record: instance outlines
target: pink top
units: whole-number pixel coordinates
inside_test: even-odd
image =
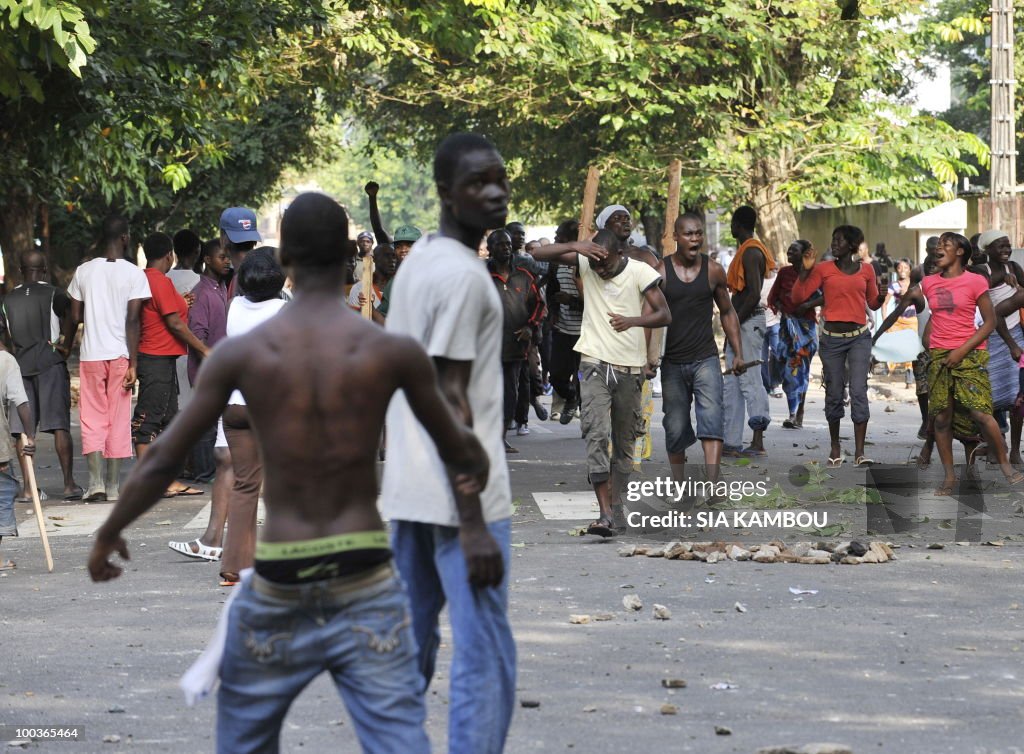
[[[953,350],[960,347],[978,331],[974,324],[978,298],[988,293],[988,282],[984,276],[966,271],[954,278],[944,278],[939,272],[924,277],[921,286],[931,311],[931,326],[930,347]],[[984,350],[987,344],[983,340],[975,350]]]

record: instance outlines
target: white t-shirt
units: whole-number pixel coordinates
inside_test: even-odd
[[[279,297],[259,302],[253,302],[241,295],[232,299],[229,306],[226,323],[226,337],[240,336],[254,329],[275,315],[287,302]],[[247,405],[240,391],[234,390],[228,402],[229,405]]]
[[[415,338],[431,357],[473,362],[467,394],[473,417],[473,429],[490,459],[489,481],[480,498],[485,520],[490,523],[511,517],[511,492],[503,442],[503,389],[501,359],[503,314],[500,299],[486,267],[475,251],[448,237],[432,235],[417,242],[401,266],[393,284],[386,330]],[[458,517],[446,470],[429,435],[414,416],[402,391],[393,396],[387,414],[388,461],[385,465],[381,494],[383,514],[388,518],[457,527]]]
[[[0,463],[7,463],[15,458],[16,454],[10,428],[9,417],[21,404],[29,402],[25,389],[21,372],[16,358],[10,353],[6,351],[0,351]]]
[[[100,256],[78,267],[68,288],[68,294],[74,299],[84,304],[84,331],[80,354],[81,361],[105,361],[128,357],[126,330],[127,307],[130,300],[148,299],[152,296],[144,271],[124,259],[109,260]]]
[[[613,365],[627,367],[643,367],[647,361],[647,349],[643,327],[633,327],[623,332],[616,332],[609,322],[609,313],[629,317],[641,316],[645,291],[661,280],[661,276],[647,264],[629,258],[623,272],[608,280],[601,278],[591,267],[586,257],[577,254],[583,290],[584,309],[580,336],[574,350],[584,355]]]

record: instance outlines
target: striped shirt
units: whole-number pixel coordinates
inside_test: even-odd
[[[558,304],[557,320],[554,326],[556,330],[565,334],[580,336],[581,325],[583,313],[577,302],[576,308],[566,304]],[[570,294],[578,299],[579,293],[575,279],[575,267],[571,265],[558,264],[556,277],[560,291]]]

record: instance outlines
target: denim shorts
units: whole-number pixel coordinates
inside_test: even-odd
[[[683,453],[698,440],[722,440],[724,436],[723,389],[724,383],[719,360],[716,354],[700,361],[683,364],[663,362],[661,370],[662,374],[663,424],[668,452],[675,454]],[[696,434],[691,421],[691,407],[696,401]]]

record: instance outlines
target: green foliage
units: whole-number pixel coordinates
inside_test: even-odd
[[[68,70],[76,76],[81,76],[81,69],[96,46],[83,10],[85,4],[48,0],[0,0],[0,97],[15,99],[25,95],[41,103],[44,98],[43,88],[32,61],[45,64],[47,70],[55,68]],[[93,8],[97,5],[91,2],[88,7]]]
[[[282,0],[243,2],[239,0],[126,0],[110,11],[106,3],[78,3],[95,47],[79,77],[70,65],[54,65],[44,56],[0,56],[0,81],[27,71],[38,84],[37,96],[29,97],[0,93],[0,141],[5,159],[0,162],[0,200],[10,216],[15,205],[30,214],[39,202],[68,207],[93,218],[115,207],[133,216],[140,232],[169,223],[201,222],[209,225],[225,204],[255,204],[272,189],[282,169],[309,160],[321,144],[314,127],[321,119],[326,104],[312,93],[335,79],[342,37],[365,35],[367,30],[329,18],[325,4]],[[18,22],[25,49],[44,49],[54,27],[28,26],[23,12]],[[9,256],[17,251],[7,241],[5,221],[0,221],[0,242]],[[9,51],[12,43],[5,37],[0,50]],[[72,13],[69,4],[48,3]],[[8,24],[9,12],[0,16]]]
[[[684,164],[683,199],[689,205],[724,205],[753,200],[766,212],[777,199],[796,207],[811,201],[837,203],[885,197],[906,206],[922,206],[927,195],[949,195],[948,183],[973,170],[966,158],[985,161],[985,144],[927,115],[915,115],[903,103],[915,42],[903,23],[903,14],[924,12],[924,0],[837,2],[820,0],[580,0],[430,3],[378,1],[375,8],[392,23],[382,34],[388,45],[415,52],[383,59],[362,88],[359,102],[373,131],[381,138],[399,137],[426,152],[446,131],[471,126],[491,134],[507,154],[515,156],[516,185],[538,207],[574,212],[588,164],[603,167],[602,197],[647,206],[663,192],[665,165],[675,157]]]
[[[332,145],[321,162],[303,173],[302,178],[316,183],[347,208],[355,223],[363,229],[370,229],[368,202],[364,187],[367,182],[376,181],[380,186],[378,204],[385,228],[391,235],[399,225],[413,225],[425,232],[436,227],[440,208],[430,168],[409,154],[399,154],[396,150],[373,143],[364,127],[348,124],[334,124],[328,131]],[[293,183],[299,178],[295,175],[285,175]]]
[[[919,43],[930,55],[950,66],[954,94],[952,107],[940,117],[954,128],[972,133],[987,141],[991,131],[991,58],[988,39],[991,26],[990,2],[986,0],[943,0],[936,5],[933,15],[922,24],[919,31]],[[1024,82],[1024,34],[1017,33],[1015,37],[1015,70],[1017,82]],[[1024,139],[1024,100],[1022,84],[1018,83],[1018,93],[1015,110],[1018,139]],[[1018,157],[1017,169],[1018,175],[1024,175],[1024,149]],[[988,178],[988,165],[984,163],[978,165],[982,181]],[[1016,19],[1018,28],[1021,22],[1021,11],[1018,7]]]

